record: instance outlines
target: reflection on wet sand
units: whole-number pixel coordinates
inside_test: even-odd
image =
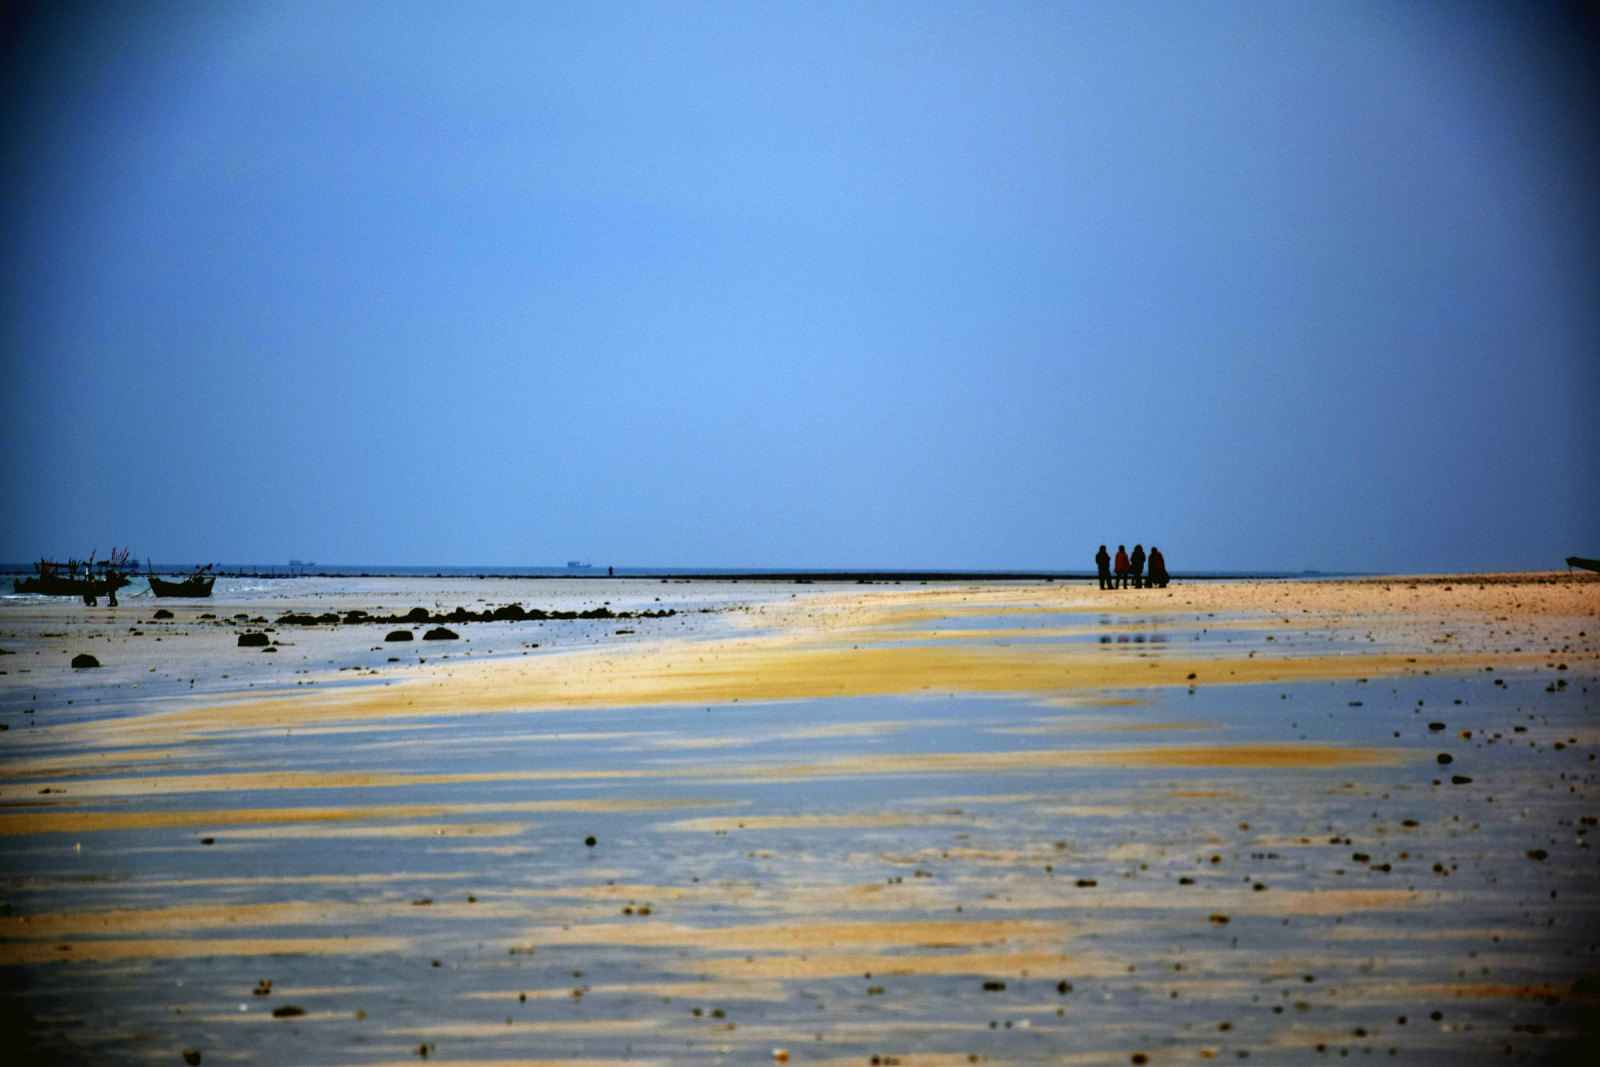
[[[1425,1062],[1549,1062],[1596,1039],[1595,729],[1598,583],[1535,581],[1467,588],[1368,582],[1189,587],[1141,600],[1063,586],[847,590],[739,589],[747,610],[674,629],[527,656],[531,624],[474,624],[471,649],[405,662],[375,683],[323,688],[339,668],[386,671],[389,651],[333,629],[298,631],[281,676],[253,666],[252,687],[159,699],[44,671],[0,677],[0,849],[0,1028],[9,1062],[171,1060],[195,1047],[211,1062],[418,1063],[612,1062],[710,1057],[840,1063],[1170,1062],[1250,1056],[1278,1063],[1375,1054]],[[138,636],[101,637],[109,659],[138,656]],[[42,633],[100,633],[66,616],[37,623]],[[176,632],[160,654],[184,663]]]

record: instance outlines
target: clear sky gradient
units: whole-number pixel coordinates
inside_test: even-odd
[[[1566,554],[1600,556],[1600,125],[1594,28],[1562,6],[1461,3],[238,3],[39,4],[8,17],[0,77],[0,560],[130,548],[155,559],[349,562],[953,568],[1087,568],[1099,543],[1159,544],[1172,568],[1408,571],[1558,567]]]

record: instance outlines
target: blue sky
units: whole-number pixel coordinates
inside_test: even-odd
[[[1557,6],[1473,4],[823,4],[219,3],[54,4],[12,20],[0,81],[1,560],[129,547],[155,559],[543,564],[579,557],[619,565],[1085,568],[1100,542],[1160,544],[1173,568],[1436,570],[1553,567],[1567,554],[1600,555],[1600,151],[1593,29]]]

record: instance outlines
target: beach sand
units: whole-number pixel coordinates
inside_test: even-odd
[[[1101,591],[1083,583],[826,584],[438,579],[292,580],[190,602],[127,598],[117,609],[15,597],[0,606],[0,1062],[204,1063],[592,1063],[700,1060],[929,1064],[981,1062],[1172,1063],[1217,1059],[1304,1064],[1372,1055],[1414,1063],[1593,1062],[1600,1038],[1600,898],[1595,755],[1600,749],[1600,580],[1557,573],[1297,582],[1178,583],[1166,590]],[[457,640],[420,641],[428,625],[277,623],[283,614],[479,610],[513,602],[554,611],[604,607],[624,618],[450,623]],[[238,646],[243,630],[267,633],[267,649]],[[87,651],[102,666],[74,671],[69,659]]]

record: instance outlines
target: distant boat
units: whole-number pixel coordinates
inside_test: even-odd
[[[571,569],[575,570],[582,569],[591,569],[593,563],[576,560],[569,560],[566,565],[567,569]]]
[[[1566,558],[1565,562],[1570,567],[1577,567],[1592,571],[1600,572],[1600,560],[1590,559],[1575,556]]]
[[[148,580],[152,593],[158,597],[206,598],[211,595],[215,576],[203,573],[211,568],[207,564],[182,580],[176,581],[169,581],[150,574]]]

